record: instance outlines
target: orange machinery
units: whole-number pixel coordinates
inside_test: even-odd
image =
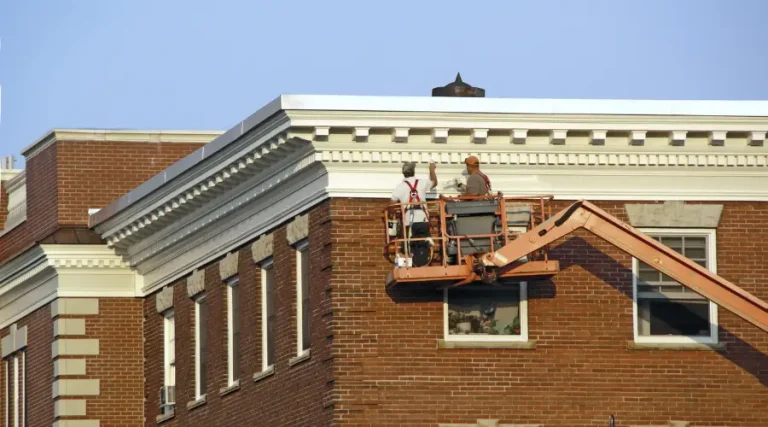
[[[591,203],[582,200],[553,215],[551,211],[552,196],[530,197],[506,197],[499,194],[494,196],[448,198],[444,197],[415,206],[404,204],[392,204],[384,210],[387,224],[385,255],[395,266],[387,277],[387,287],[411,283],[436,283],[441,286],[458,286],[478,281],[493,282],[500,278],[518,277],[527,280],[554,276],[559,270],[559,262],[548,257],[548,245],[580,228],[587,230],[720,306],[727,309],[763,330],[768,331],[768,304],[611,215]],[[408,217],[410,210],[422,207],[429,213],[429,236],[409,234]],[[419,254],[419,262],[414,262],[414,254]],[[424,257],[425,247],[429,256]]]

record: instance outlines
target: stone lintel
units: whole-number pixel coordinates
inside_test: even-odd
[[[272,256],[273,254],[273,234],[269,234],[263,236],[253,243],[252,248],[252,255],[254,263],[259,263]]]
[[[309,216],[310,215],[306,214],[295,217],[295,219],[287,225],[287,240],[289,245],[293,245],[298,242],[308,237],[309,231]]]
[[[229,254],[223,259],[219,263],[219,267],[220,277],[222,281],[223,281],[238,274],[238,269],[239,251],[234,252]]]
[[[662,204],[625,204],[625,208],[629,217],[630,224],[634,227],[667,227],[690,228],[716,228],[720,222],[723,206],[719,204],[686,204],[681,201],[668,201]]]
[[[169,309],[173,307],[173,298],[174,288],[172,285],[164,287],[160,292],[155,294],[156,309],[157,313],[162,313]]]
[[[192,298],[201,293],[205,290],[205,274],[204,270],[195,270],[192,274],[187,280],[187,289],[188,297]]]

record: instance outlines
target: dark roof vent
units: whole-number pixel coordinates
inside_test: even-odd
[[[445,86],[433,88],[432,93],[432,97],[485,97],[485,89],[474,87],[462,81],[460,73],[457,73],[456,80],[453,82]]]

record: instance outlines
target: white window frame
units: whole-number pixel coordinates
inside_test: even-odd
[[[296,300],[297,352],[297,357],[305,356],[309,353],[311,348],[303,349],[303,342],[304,338],[303,323],[304,319],[303,310],[303,286],[302,273],[304,268],[309,268],[309,265],[304,266],[301,259],[303,253],[309,250],[308,242],[306,240],[296,245]]]
[[[201,304],[205,303],[206,296],[203,294],[195,299],[194,305],[195,325],[195,375],[194,384],[195,400],[200,400],[206,395],[201,392],[201,381],[206,381],[207,378],[201,378],[200,375],[201,365],[200,361],[201,351],[200,345],[201,343],[201,332],[200,309]]]
[[[4,361],[5,369],[6,388],[5,399],[6,427],[26,427],[26,356],[26,351],[23,349],[6,356]],[[13,389],[13,402],[9,401],[9,393],[11,386]],[[13,367],[13,378],[9,378],[11,364]],[[21,375],[21,382],[19,372],[20,368],[22,370]]]
[[[633,335],[635,343],[664,344],[718,344],[719,334],[718,306],[709,300],[710,330],[710,336],[706,337],[688,336],[645,336],[639,335],[638,303],[638,290],[637,292],[639,261],[633,256],[632,263],[633,322]],[[686,228],[638,228],[641,232],[651,235],[692,237],[705,237],[707,242],[707,268],[717,275],[717,253],[716,230],[712,229]]]
[[[175,386],[175,314],[172,309],[167,311],[164,315],[163,324],[164,322],[164,386]],[[173,372],[171,372],[171,361],[174,367]],[[173,334],[173,343],[171,343],[171,334]],[[171,353],[173,353],[173,362],[171,359]],[[172,344],[174,348],[171,348]]]
[[[527,342],[529,338],[528,327],[527,282],[519,282],[520,294],[519,304],[520,318],[520,335],[451,335],[449,332],[449,326],[448,315],[449,311],[448,294],[448,288],[444,289],[444,308],[443,312],[444,328],[444,341],[449,342]]]
[[[240,316],[240,313],[235,311],[233,307],[233,292],[236,287],[239,292],[239,277],[236,276],[226,282],[227,288],[227,344],[228,354],[227,383],[229,387],[233,386],[239,379],[234,371],[234,347],[234,332],[233,328],[235,316]],[[240,296],[238,292],[238,312],[240,305]]]
[[[270,258],[262,263],[260,266],[261,272],[261,313],[262,335],[262,372],[272,369],[274,365],[267,365],[268,353],[268,347],[267,349],[268,341],[268,328],[267,324],[268,320],[267,313],[267,288],[266,284],[267,280],[267,271],[274,268],[274,261]],[[273,281],[274,279],[274,270],[273,271]]]

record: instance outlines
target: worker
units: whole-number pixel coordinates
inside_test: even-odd
[[[425,179],[417,179],[415,176],[416,162],[405,162],[402,167],[402,172],[404,179],[394,189],[392,194],[391,201],[399,203],[414,203],[415,205],[407,207],[407,216],[406,220],[408,226],[417,222],[424,222],[428,221],[428,217],[425,206],[417,203],[426,202],[426,193],[437,186],[436,165],[434,162],[430,162],[429,171],[430,175],[429,180]]]
[[[467,184],[460,183],[458,186],[463,195],[476,196],[483,196],[491,193],[491,184],[489,178],[485,174],[480,171],[480,160],[475,156],[470,156],[465,159],[466,170],[468,175]]]
[[[422,203],[426,203],[426,192],[437,187],[436,164],[432,160],[429,167],[429,179],[420,179],[415,177],[416,162],[407,162],[402,165],[402,172],[404,179],[394,189],[391,198],[393,202],[405,204],[404,219],[406,227],[406,240],[413,238],[430,238],[429,225],[429,216],[427,206]],[[419,266],[426,265],[429,261],[429,245],[424,241],[407,242],[408,247],[413,255],[413,266]]]

